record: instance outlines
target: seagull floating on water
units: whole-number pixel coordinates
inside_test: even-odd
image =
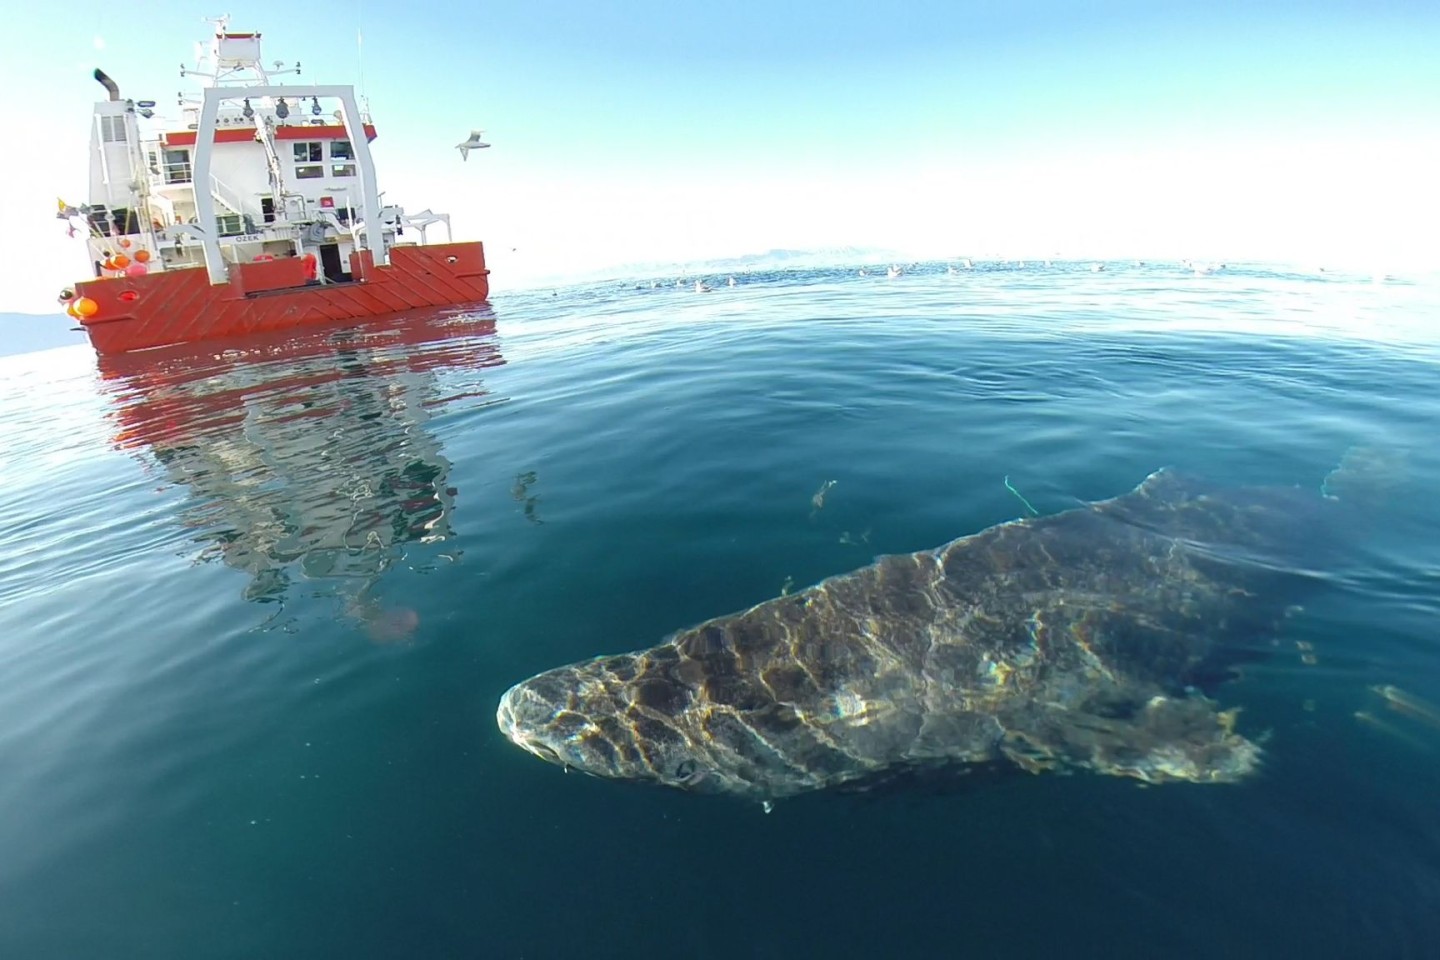
[[[455,147],[460,151],[463,160],[468,160],[468,154],[470,150],[482,149],[490,147],[489,143],[483,142],[482,138],[483,130],[472,130],[468,139]]]

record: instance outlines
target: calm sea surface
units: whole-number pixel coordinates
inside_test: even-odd
[[[492,312],[428,314],[349,330],[104,361],[83,346],[0,359],[0,958],[517,957],[1435,957],[1440,946],[1440,293],[1433,284],[1237,267],[1201,277],[1171,265],[1054,265],[946,272],[931,264],[893,281],[848,270],[742,274],[702,295],[673,277],[496,298]],[[774,807],[565,774],[509,745],[495,728],[496,699],[512,683],[562,662],[650,646],[676,630],[894,553],[925,549],[1025,513],[1023,498],[1042,514],[1122,493],[1165,464],[1223,483],[1313,486],[1352,448],[1364,447],[1376,496],[1363,536],[1309,566],[1319,588],[1218,697],[1266,747],[1262,771],[1237,786],[1152,786],[1091,774],[1007,777],[978,787],[806,796]]]

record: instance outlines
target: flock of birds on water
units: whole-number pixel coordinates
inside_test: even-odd
[[[1226,269],[1226,263],[1195,262],[1187,259],[1179,261],[1181,267],[1197,276],[1209,275]],[[690,288],[696,293],[710,292],[715,288],[706,278],[691,279],[682,277],[672,282],[675,288]],[[912,272],[921,272],[922,264],[913,262],[907,266],[892,263],[882,271],[885,279],[898,279]],[[956,263],[947,264],[944,273],[952,276],[977,269],[975,263],[971,258],[962,258]],[[1003,268],[1024,269],[1028,266],[1026,260],[1001,260],[996,262],[996,266]],[[857,271],[858,277],[881,276],[881,268],[860,267]],[[1105,262],[1093,262],[1088,265],[1089,272],[1100,273],[1108,270]],[[649,290],[672,285],[667,281],[653,280],[648,285]],[[724,281],[723,286],[734,287],[740,283],[732,274]],[[1054,260],[1032,261],[1047,267],[1054,267]],[[1147,267],[1147,261],[1133,261],[1135,267]],[[647,284],[637,283],[632,288],[637,290],[646,289]]]

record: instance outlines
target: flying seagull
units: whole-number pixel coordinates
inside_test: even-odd
[[[461,152],[462,160],[468,159],[468,154],[470,150],[487,148],[491,146],[481,140],[483,130],[472,130],[468,139],[457,145],[457,149]]]

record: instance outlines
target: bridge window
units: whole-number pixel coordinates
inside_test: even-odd
[[[217,231],[219,235],[223,237],[244,235],[247,231],[244,217],[239,214],[224,214],[216,216]]]
[[[324,166],[320,164],[313,164],[309,165],[299,165],[295,168],[297,179],[318,179],[324,177]]]
[[[354,154],[352,144],[347,140],[336,140],[331,143],[330,154],[332,160],[347,160],[354,159]]]
[[[332,176],[337,177],[352,177],[356,176],[356,165],[352,163],[338,163],[332,165]]]
[[[322,143],[318,141],[306,141],[293,144],[293,155],[296,163],[316,163],[323,160]]]
[[[164,151],[164,181],[168,184],[188,183],[192,181],[191,157],[189,149],[167,148]]]

